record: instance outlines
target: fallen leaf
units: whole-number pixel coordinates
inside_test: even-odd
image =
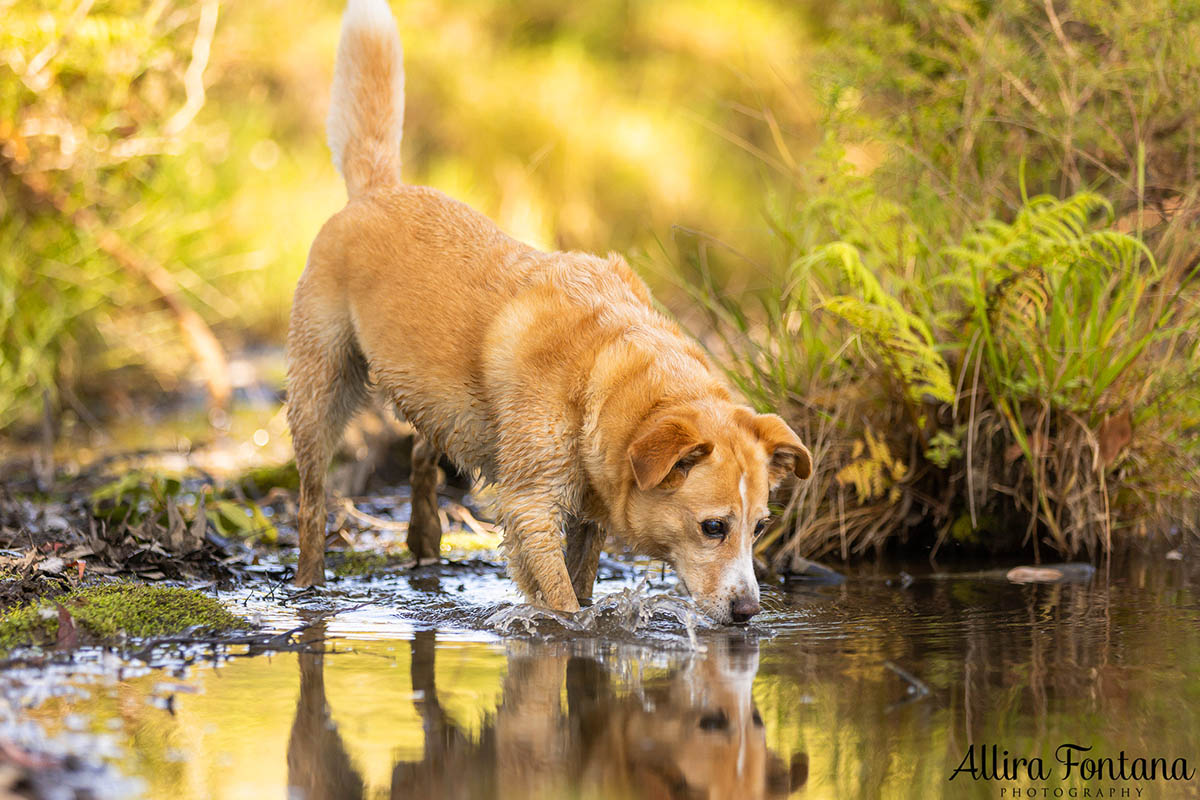
[[[21,574],[26,575],[31,571],[31,568],[41,557],[35,549],[30,549],[13,565]]]
[[[183,552],[185,536],[187,532],[187,528],[173,496],[168,496],[166,506],[168,521],[167,529],[163,534],[168,547],[175,552]]]
[[[78,545],[60,556],[69,561],[75,561],[89,556],[94,555],[94,550],[88,546],[82,545]]]
[[[1099,462],[1097,467],[1107,468],[1115,461],[1121,450],[1132,442],[1132,423],[1131,412],[1126,408],[1119,413],[1108,417],[1101,423],[1097,436],[1099,443]]]
[[[65,569],[66,563],[63,558],[56,556],[52,556],[40,562],[37,566],[38,571],[48,574],[59,574]]]
[[[78,639],[78,634],[72,617],[70,613],[65,607],[60,604],[56,603],[58,617],[57,646],[61,648],[68,648],[76,646]]]
[[[206,540],[207,525],[208,523],[205,505],[205,493],[201,493],[190,532],[195,544],[194,549],[200,549],[204,544]]]

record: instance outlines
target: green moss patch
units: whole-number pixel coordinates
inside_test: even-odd
[[[400,566],[405,560],[404,556],[393,556],[375,551],[350,551],[334,551],[326,555],[333,573],[339,577],[364,576],[382,572],[393,566]]]
[[[295,461],[290,461],[282,465],[271,465],[256,467],[244,473],[238,481],[238,485],[246,496],[258,499],[265,497],[273,488],[281,488],[292,491],[299,491],[299,477]]]
[[[60,617],[68,614],[75,633],[74,640],[81,643],[109,639],[123,635],[134,637],[166,636],[197,628],[212,632],[221,632],[249,627],[247,621],[229,612],[216,600],[198,591],[181,588],[127,584],[111,584],[102,586],[82,587],[52,599],[44,599],[15,608],[0,616],[0,649],[7,650],[20,645],[51,644],[60,639]]]

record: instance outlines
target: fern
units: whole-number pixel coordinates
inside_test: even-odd
[[[839,486],[854,486],[859,505],[878,499],[886,498],[888,504],[894,504],[900,497],[899,484],[909,472],[905,463],[893,455],[884,438],[877,438],[869,426],[864,432],[864,438],[854,443],[851,455],[852,461],[840,469],[835,476]]]
[[[907,310],[896,298],[885,291],[877,279],[863,263],[857,250],[845,243],[835,243],[823,249],[822,256],[840,267],[847,281],[859,294],[830,297],[821,307],[847,322],[855,332],[867,341],[905,391],[907,399],[914,405],[922,404],[927,397],[946,403],[952,402],[955,395],[945,360],[935,351],[932,333],[924,321]]]

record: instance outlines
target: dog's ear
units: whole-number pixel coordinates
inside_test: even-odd
[[[802,479],[809,477],[812,471],[812,459],[809,451],[782,418],[774,414],[760,414],[755,417],[755,428],[762,443],[770,458],[769,473],[770,485],[775,486],[780,482],[789,470]]]
[[[711,453],[713,444],[703,440],[696,426],[686,418],[678,416],[670,416],[655,421],[633,441],[628,450],[628,457],[637,486],[641,491],[661,486],[678,467],[678,475],[684,475],[696,461]]]

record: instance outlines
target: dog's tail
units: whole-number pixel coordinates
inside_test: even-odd
[[[402,51],[395,21],[386,0],[349,0],[344,16],[333,81],[327,128],[327,137],[335,165],[344,178],[351,198],[376,188],[399,182],[401,161],[400,150],[404,105]]]

